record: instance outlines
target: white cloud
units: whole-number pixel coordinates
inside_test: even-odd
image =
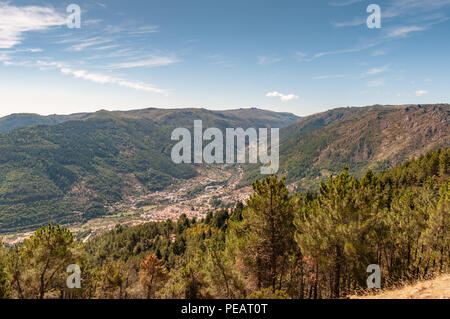
[[[388,51],[381,49],[377,50],[376,50],[371,53],[371,56],[377,57],[378,56],[382,56],[388,54]]]
[[[425,95],[429,92],[425,90],[419,90],[415,92],[416,96],[420,97],[421,96]]]
[[[73,51],[81,51],[85,49],[90,47],[112,42],[112,40],[108,39],[98,38],[100,37],[94,37],[96,38],[91,38],[83,40],[82,41],[81,43],[73,45],[72,46],[68,48],[68,50]]]
[[[280,62],[284,59],[277,57],[259,56],[258,57],[258,64],[261,65],[268,65],[273,64],[279,62]]]
[[[168,95],[168,91],[164,89],[157,88],[152,85],[141,82],[131,81],[126,80],[116,77],[108,75],[97,73],[89,72],[85,70],[75,70],[69,67],[65,66],[65,64],[60,62],[53,62],[39,61],[35,64],[41,68],[41,69],[56,68],[60,70],[62,74],[68,75],[72,75],[73,77],[78,78],[96,83],[103,84],[112,84],[143,91],[151,92],[166,95]]]
[[[390,18],[394,18],[399,16],[421,14],[433,11],[438,10],[446,6],[450,5],[450,0],[429,0],[425,1],[421,0],[394,0],[391,6],[386,9],[383,13],[383,17]]]
[[[94,50],[107,50],[119,47],[119,45],[104,45],[106,46],[102,46],[94,48]]]
[[[155,25],[150,25],[137,27],[132,25],[107,25],[104,29],[106,33],[113,34],[121,33],[133,36],[136,35],[142,35],[154,33],[159,32],[159,27]]]
[[[61,72],[64,74],[72,75],[77,78],[79,78],[93,82],[103,84],[115,84],[120,86],[134,89],[138,90],[147,91],[167,95],[168,93],[166,90],[160,89],[145,83],[139,82],[129,81],[107,75],[96,73],[90,73],[84,70],[73,70],[69,68],[61,68]]]
[[[17,7],[9,4],[9,2],[0,2],[0,49],[6,49],[11,48],[23,41],[23,33],[31,31],[39,31],[46,30],[51,27],[60,26],[66,24],[66,17],[62,14],[56,12],[54,8],[37,6],[31,6]]]
[[[430,78],[425,78],[424,81],[427,82],[432,82],[432,79]]]
[[[296,52],[295,55],[296,60],[300,62],[309,62],[310,59],[307,58],[307,54],[303,52],[299,51],[300,52]]]
[[[295,100],[299,98],[297,95],[291,94],[287,94],[289,95],[285,95],[281,97],[281,100],[284,101],[288,101]]]
[[[353,53],[368,49],[373,47],[377,45],[379,43],[377,42],[369,42],[369,43],[358,45],[354,47],[346,49],[332,51],[328,51],[320,52],[315,54],[309,58],[306,58],[306,55],[300,56],[299,57],[297,52],[297,60],[300,62],[310,62],[321,57],[329,55],[336,55],[340,54]]]
[[[445,17],[438,10],[450,5],[450,0],[391,0],[389,4],[384,5],[382,11],[382,19],[392,19],[404,16],[414,16],[417,22],[417,18],[426,20],[430,19],[435,21]],[[366,16],[359,16],[350,21],[342,22],[332,23],[333,26],[338,27],[359,26],[365,23]],[[331,3],[330,4],[334,6],[344,6],[359,2],[362,0],[349,0]],[[437,11],[437,15],[433,13]]]
[[[128,32],[128,34],[133,35],[139,35],[158,32],[159,27],[154,25],[149,25],[151,26],[147,26],[139,27],[133,30]]]
[[[266,97],[278,97],[284,102],[295,100],[299,98],[297,95],[293,94],[288,94],[286,95],[276,91],[274,91],[266,94]]]
[[[313,55],[309,58],[303,57],[299,60],[309,62],[315,59],[330,55],[352,53],[368,49],[390,41],[406,38],[418,32],[430,29],[434,25],[450,20],[442,11],[444,7],[450,6],[450,0],[392,0],[390,4],[382,9],[382,19],[398,19],[400,17],[408,17],[408,23],[412,22],[414,25],[403,25],[384,28],[381,31],[380,36],[368,38],[360,42],[361,43],[347,49],[320,52]],[[342,22],[332,23],[335,27],[354,26],[358,26],[364,23],[365,16],[359,16],[351,20]],[[360,1],[352,0],[331,3],[331,5],[338,6],[348,5]]]
[[[405,37],[409,35],[410,33],[415,32],[422,31],[426,30],[426,28],[421,26],[416,26],[412,25],[414,26],[404,26],[392,28],[388,30],[387,37],[390,38],[394,38]]]
[[[346,6],[356,3],[363,1],[361,0],[345,0],[343,1],[331,2],[330,5],[335,6]]]
[[[108,68],[113,69],[125,69],[130,68],[145,67],[149,67],[166,66],[175,63],[179,61],[174,57],[154,56],[151,57],[146,59],[135,61],[121,63],[113,64],[109,65]]]
[[[379,74],[385,72],[389,70],[389,65],[384,65],[386,66],[372,68],[368,70],[368,71],[364,74],[368,76],[373,75]]]
[[[326,56],[331,55],[335,55],[360,52],[361,51],[376,47],[377,46],[384,43],[395,40],[408,37],[412,33],[420,31],[425,31],[430,27],[427,25],[425,26],[406,26],[394,27],[383,29],[383,33],[381,36],[367,39],[365,41],[358,44],[352,47],[346,49],[330,51],[325,51],[314,54],[310,58],[306,58],[306,56],[302,56],[296,60],[302,62],[310,62],[316,59]]]
[[[233,67],[235,66],[235,62],[234,62],[226,56],[224,54],[218,53],[213,53],[215,54],[210,54],[203,56],[209,61],[208,63],[212,65],[227,67]]]

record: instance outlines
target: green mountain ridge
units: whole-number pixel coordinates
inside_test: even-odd
[[[170,159],[171,146],[175,143],[169,139],[174,127],[192,128],[194,120],[203,119],[203,127],[216,127],[223,130],[228,127],[280,127],[280,174],[286,175],[287,182],[297,184],[300,190],[316,190],[321,181],[339,172],[346,165],[353,176],[361,176],[366,169],[381,171],[408,159],[417,157],[431,150],[450,147],[450,105],[446,104],[430,105],[376,106],[340,108],[302,118],[288,113],[279,113],[255,109],[243,109],[224,111],[212,111],[204,109],[148,109],[120,112],[99,111],[87,114],[79,114],[62,123],[49,125],[36,125],[13,130],[5,134],[0,134],[0,233],[35,228],[50,221],[60,223],[82,222],[92,218],[107,214],[109,205],[122,201],[125,197],[136,196],[163,189],[180,180],[186,180],[197,176],[196,166],[190,164],[176,165]],[[260,165],[245,164],[243,185],[250,183],[259,177]]]
[[[326,179],[331,175],[338,174],[344,166],[348,166],[352,175],[360,177],[367,169],[379,171],[393,167],[397,164],[411,158],[415,158],[437,148],[448,148],[450,144],[450,104],[434,104],[432,105],[417,105],[385,106],[377,105],[365,107],[357,107],[339,108],[305,117],[280,131],[280,173],[285,174],[288,182],[296,182],[301,190],[316,189],[321,181]],[[256,178],[260,177],[258,167],[248,166],[246,172],[245,183],[250,183]]]
[[[172,184],[178,179],[190,179],[198,174],[192,165],[175,165],[170,158],[171,142],[171,131],[176,127],[182,126],[191,127],[195,119],[203,119],[205,125],[222,128],[229,127],[269,126],[288,125],[298,118],[291,114],[278,114],[273,112],[254,109],[248,110],[243,109],[223,112],[200,109],[166,110],[154,109],[124,112],[113,112],[101,111],[82,116],[82,120],[70,120],[54,125],[39,125],[17,129],[5,134],[0,134],[0,232],[37,227],[49,221],[61,223],[81,221],[106,214],[108,205],[122,200],[125,196],[160,190]]]
[[[222,128],[229,127],[265,127],[268,125],[271,127],[284,127],[296,121],[299,117],[291,113],[274,112],[255,108],[247,108],[219,111],[214,111],[201,108],[167,109],[151,108],[126,111],[109,111],[101,110],[91,113],[78,113],[67,115],[52,115],[44,116],[37,114],[19,113],[6,116],[0,118],[0,133],[7,133],[14,130],[37,125],[47,125],[54,126],[65,122],[79,120],[84,120],[92,118],[106,118],[150,119],[161,125],[173,127],[178,126],[189,127],[193,125],[194,120],[202,119],[206,125]]]
[[[88,115],[88,113],[82,113],[67,115],[53,115],[43,116],[38,114],[24,113],[16,113],[18,114],[13,114],[0,118],[0,133],[7,133],[14,130],[30,126],[39,125],[56,125],[67,121],[74,120],[80,120],[86,118]]]

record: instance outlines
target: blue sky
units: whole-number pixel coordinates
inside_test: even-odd
[[[255,107],[306,115],[337,107],[380,104],[433,103],[450,102],[450,36],[450,0],[329,0],[321,1],[281,0],[188,0],[138,0],[0,1],[0,115],[22,112],[46,114],[65,114],[103,109],[122,110],[150,107],[203,107],[211,109],[226,109],[244,107]],[[372,2],[381,6],[381,29],[369,29],[366,24],[367,8]],[[80,29],[68,29],[66,7],[72,3],[79,5],[82,11]]]

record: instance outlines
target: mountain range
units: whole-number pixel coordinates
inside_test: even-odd
[[[286,175],[288,182],[296,182],[300,190],[316,189],[321,181],[341,171],[344,166],[348,166],[352,174],[359,177],[368,169],[378,171],[390,168],[408,159],[417,157],[437,148],[446,148],[450,146],[450,104],[435,104],[431,105],[377,105],[365,107],[355,107],[339,108],[305,117],[300,119],[295,123],[280,130],[280,172]],[[247,166],[245,184],[259,177],[259,170],[253,166]]]
[[[171,146],[174,142],[170,139],[172,130],[177,127],[193,127],[194,120],[202,119],[205,127],[216,127],[222,129],[229,127],[270,127],[287,126],[299,118],[293,114],[273,112],[255,109],[244,109],[225,111],[211,111],[203,109],[178,109],[166,110],[151,108],[142,110],[122,112],[99,111],[94,113],[44,117],[36,115],[12,115],[0,120],[0,130],[9,132],[0,135],[0,231],[6,231],[31,228],[49,221],[64,223],[100,216],[106,214],[108,205],[122,200],[124,196],[163,189],[178,179],[188,179],[198,175],[193,165],[175,165],[170,158]],[[83,212],[82,216],[74,213],[79,211]]]
[[[174,142],[170,140],[171,131],[177,127],[192,128],[194,120],[203,119],[203,127],[231,128],[268,127],[280,127],[280,173],[301,190],[315,190],[322,180],[348,166],[352,174],[358,176],[368,169],[379,171],[437,148],[450,147],[450,105],[446,104],[429,105],[375,106],[339,108],[301,118],[289,113],[279,113],[252,108],[223,111],[190,108],[184,109],[163,109],[151,108],[140,110],[111,112],[102,110],[94,113],[42,116],[34,114],[15,114],[0,119],[0,208],[0,232],[6,232],[34,228],[50,220],[60,223],[81,221],[106,214],[108,205],[121,201],[124,197],[146,192],[161,190],[179,180],[187,180],[197,176],[197,166],[189,164],[175,165],[170,158],[170,150]],[[260,165],[245,164],[241,186],[247,185],[261,176],[259,172]]]

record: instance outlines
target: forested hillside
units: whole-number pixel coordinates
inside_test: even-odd
[[[284,127],[294,122],[300,118],[294,115],[295,114],[268,111],[254,108],[219,111],[215,111],[199,108],[171,109],[147,108],[146,109],[126,111],[100,111],[93,113],[82,113],[66,115],[56,115],[43,116],[36,114],[14,114],[0,118],[0,133],[5,133],[22,128],[37,125],[55,125],[69,121],[80,120],[102,117],[108,115],[115,117],[133,119],[150,119],[160,125],[172,127],[188,127],[192,126],[194,120],[203,119],[204,123],[210,127],[217,127],[221,128],[230,127]]]
[[[194,120],[203,119],[203,127],[217,127],[223,130],[228,127],[282,127],[280,135],[280,173],[286,176],[286,183],[295,183],[302,191],[318,189],[320,182],[327,179],[330,174],[337,175],[344,166],[348,166],[350,175],[361,177],[368,168],[376,172],[392,167],[407,159],[421,155],[432,149],[450,147],[450,105],[375,106],[360,108],[340,108],[299,119],[291,114],[252,109],[241,109],[225,111],[211,111],[203,109],[158,109],[154,108],[122,112],[101,111],[92,113],[32,118],[32,122],[16,120],[25,126],[40,119],[49,125],[39,125],[13,130],[5,134],[0,134],[0,232],[33,229],[50,221],[61,223],[81,222],[106,214],[110,205],[122,201],[124,197],[137,196],[163,189],[177,181],[194,177],[197,173],[192,164],[175,165],[170,158],[171,145],[170,134],[175,127],[192,127]],[[256,178],[260,178],[260,165],[247,164],[241,185],[251,184]],[[6,129],[14,116],[0,119],[0,128]],[[25,115],[17,115],[18,119],[27,119]]]
[[[86,118],[88,115],[88,113],[84,113],[68,115],[55,115],[43,116],[36,114],[19,113],[21,114],[13,114],[0,118],[0,133],[6,133],[18,129],[30,126],[39,125],[56,125],[67,121],[74,120],[80,120]]]
[[[204,126],[224,128],[229,127],[261,127],[287,125],[295,121],[297,117],[291,114],[273,112],[255,109],[245,109],[226,111],[210,111],[202,109],[165,110],[157,109],[146,109],[137,111],[119,112],[100,111],[95,113],[58,117],[58,121],[66,121],[57,125],[40,125],[14,130],[6,134],[0,134],[0,232],[35,228],[50,221],[60,223],[83,221],[106,214],[108,205],[120,201],[127,195],[137,195],[162,189],[180,179],[188,179],[194,177],[197,173],[192,165],[176,165],[171,161],[170,152],[173,142],[170,138],[172,130],[177,127],[192,127],[195,119],[204,119]],[[72,120],[82,116],[83,120]],[[49,116],[40,119],[47,121]],[[6,123],[0,121],[0,127]]]
[[[436,105],[376,106],[345,108],[340,108],[302,118],[295,123],[281,130],[280,135],[280,171],[286,174],[288,183],[295,182],[302,190],[317,189],[321,180],[327,179],[330,174],[338,174],[343,166],[348,166],[350,174],[361,177],[369,168],[376,172],[392,167],[408,159],[416,157],[439,147],[445,148],[450,146],[450,104],[438,104]],[[259,168],[249,166],[246,175],[246,181],[250,183],[259,176]]]
[[[382,288],[399,283],[430,277],[449,270],[450,248],[450,148],[435,151],[377,174],[369,170],[360,178],[351,177],[347,168],[321,184],[318,192],[289,194],[283,179],[272,175],[253,183],[253,194],[246,203],[237,203],[234,209],[211,212],[204,220],[190,220],[183,216],[176,222],[170,220],[128,228],[120,227],[85,244],[74,241],[72,233],[58,226],[48,226],[40,229],[29,239],[11,249],[0,250],[0,297],[27,298],[249,298],[339,298],[360,292],[366,288],[367,266],[376,263],[382,268]],[[66,265],[75,263],[80,265],[82,273],[82,288],[73,290],[65,289]]]

